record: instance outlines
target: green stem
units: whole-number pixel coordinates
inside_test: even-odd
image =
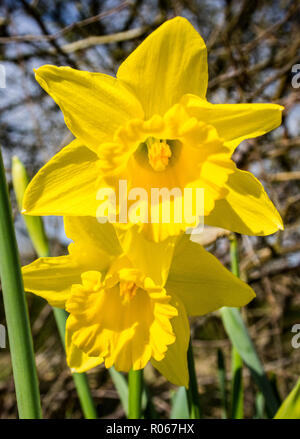
[[[189,346],[187,354],[188,361],[189,379],[189,387],[187,391],[187,396],[189,405],[190,413],[190,419],[199,419],[202,417],[201,414],[200,400],[198,391],[198,387],[196,374],[195,369],[194,359],[192,343],[190,338]]]
[[[50,256],[49,244],[44,228],[43,222],[41,217],[37,216],[22,215],[24,221],[30,238],[33,245],[39,257],[43,257]],[[22,206],[24,194],[27,186],[29,182],[29,178],[25,167],[18,157],[14,156],[12,159],[12,180],[15,193],[19,210],[22,211]]]
[[[1,151],[0,148],[0,275],[2,283],[2,287],[6,319],[10,346],[19,417],[23,419],[37,419],[42,417],[38,381],[34,357],[33,345],[30,328],[27,306],[24,291],[17,246],[5,174]]]
[[[233,345],[231,354],[232,362],[232,374],[231,397],[231,410],[230,417],[234,419],[243,419],[243,399],[244,395],[242,375],[243,361],[235,347]],[[235,276],[240,277],[239,262],[239,255],[237,238],[234,233],[230,235],[230,249],[231,271]]]
[[[235,234],[231,234],[233,235],[230,235],[230,254],[231,266],[231,270],[234,275],[238,277],[240,277],[239,265],[239,261],[238,246],[237,239]]]
[[[97,419],[97,412],[91,393],[89,386],[88,379],[85,373],[73,373],[72,375],[80,402],[84,415],[86,419]],[[65,347],[65,327],[68,314],[65,310],[58,308],[53,307],[53,310],[59,332],[63,346]]]
[[[139,370],[135,371],[130,369],[128,376],[129,397],[128,398],[128,419],[141,419],[141,405],[142,401],[143,381],[143,370]]]

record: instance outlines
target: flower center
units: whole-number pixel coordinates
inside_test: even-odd
[[[129,303],[131,300],[136,294],[137,289],[137,285],[134,282],[130,281],[121,280],[120,283],[120,296],[123,298],[122,303],[123,304]]]
[[[148,156],[149,162],[152,168],[156,171],[160,172],[165,170],[168,165],[170,158],[172,154],[171,150],[166,140],[162,140],[151,137],[146,142],[148,149]]]

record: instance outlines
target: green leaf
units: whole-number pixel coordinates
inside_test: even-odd
[[[125,413],[127,417],[128,415],[128,402],[129,394],[127,381],[124,375],[116,370],[113,366],[109,370],[110,375],[113,382],[119,395],[121,403]],[[147,397],[145,389],[143,389],[142,396],[142,410],[146,409],[147,403]]]
[[[278,408],[279,404],[272,387],[267,377],[262,364],[258,356],[240,312],[237,308],[222,307],[220,311],[223,323],[226,331],[233,345],[236,349],[244,362],[249,369],[255,381],[265,398],[267,410],[270,417],[273,417]]]
[[[186,390],[187,398],[189,406],[189,414],[190,412],[189,419],[201,419],[202,415],[200,403],[200,395],[199,397],[197,378],[196,374],[194,357],[191,337],[190,337],[188,350],[187,355],[188,362],[189,380],[189,386]]]
[[[286,398],[281,405],[279,409],[274,417],[274,419],[300,419],[300,378],[299,378],[295,386],[290,393]]]
[[[254,418],[255,419],[262,419],[266,418],[265,413],[265,400],[261,392],[258,392],[255,398],[255,406],[256,412]]]
[[[189,408],[186,390],[185,387],[179,387],[179,388],[172,398],[172,406],[171,410],[170,419],[189,419]]]
[[[217,352],[218,362],[217,360],[218,366],[218,377],[221,396],[222,405],[223,411],[223,418],[227,419],[228,409],[227,399],[226,382],[226,373],[225,362],[223,353],[221,349],[218,349]]]
[[[22,215],[26,225],[27,231],[36,252],[39,257],[50,257],[50,252],[48,239],[44,229],[42,218],[37,216]],[[97,411],[93,401],[88,381],[88,377],[83,373],[73,373],[72,375],[80,402],[83,413],[86,419],[98,419]],[[12,173],[13,185],[18,205],[20,212],[22,209],[23,197],[29,181],[28,175],[25,167],[18,157],[14,156],[12,160]],[[65,349],[65,327],[68,314],[65,310],[57,308],[52,308],[62,343]]]
[[[223,323],[226,331],[236,351],[232,354],[236,365],[233,364],[233,373],[238,372],[232,377],[237,381],[233,382],[232,393],[232,417],[242,417],[243,413],[242,374],[242,359],[250,371],[265,399],[267,410],[269,417],[273,417],[279,405],[279,402],[271,384],[266,375],[264,369],[253,344],[248,331],[241,314],[238,308],[223,307],[220,311]],[[230,238],[230,247],[231,269],[234,274],[239,278],[239,268],[238,245],[236,235],[232,234]],[[239,360],[238,356],[242,357]]]
[[[109,370],[110,375],[113,382],[115,386],[117,391],[126,416],[128,415],[128,385],[124,375],[117,371],[116,371],[114,367],[111,367]]]
[[[38,381],[35,363],[32,338],[21,273],[18,251],[15,234],[3,162],[0,148],[0,276],[1,280],[6,320],[10,345],[10,349],[16,393],[19,417],[24,419],[35,419],[42,418]]]
[[[90,389],[87,375],[84,373],[72,373],[72,375],[80,403],[85,419],[97,419],[98,417],[97,410],[94,403],[91,393]],[[65,331],[66,321],[68,317],[68,313],[63,309],[53,307],[53,311],[59,333],[63,347],[65,348]]]
[[[230,414],[230,418],[235,419],[243,419],[244,415],[243,404],[244,391],[243,390],[243,381],[242,377],[243,363],[241,357],[235,347],[233,347],[232,352],[232,371],[231,394],[231,401]]]

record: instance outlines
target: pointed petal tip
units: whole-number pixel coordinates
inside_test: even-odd
[[[42,70],[43,70],[50,67],[51,69],[51,67],[58,68],[54,65],[48,64],[44,64],[36,68],[33,68],[33,71],[37,74]]]
[[[41,70],[43,69],[44,65],[41,66],[37,68],[33,68],[33,71],[35,75],[35,77],[39,76]]]
[[[190,26],[191,24],[185,17],[181,16],[175,16],[175,17],[168,20],[166,21],[169,22],[177,22],[188,23]]]
[[[284,224],[281,216],[278,210],[275,207],[276,215],[276,220],[274,221],[274,225],[276,228],[273,233],[275,233],[279,231],[279,230],[282,231],[284,230]]]
[[[254,290],[250,287],[251,289],[251,294],[252,296],[248,303],[249,303],[254,299],[257,297],[257,296]]]
[[[278,219],[276,224],[277,228],[277,230],[279,230],[283,231],[284,229],[284,224],[281,216],[277,209],[276,210],[278,215]]]

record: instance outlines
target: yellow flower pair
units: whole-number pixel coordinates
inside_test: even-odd
[[[189,335],[188,315],[201,315],[224,306],[244,306],[255,296],[251,288],[233,276],[212,256],[182,233],[190,225],[185,222],[155,223],[128,224],[125,228],[119,225],[99,224],[95,218],[99,207],[98,190],[107,187],[117,190],[120,180],[127,181],[127,189],[144,188],[150,197],[152,188],[167,189],[203,188],[205,223],[245,234],[266,235],[283,228],[281,218],[259,182],[252,174],[237,169],[231,158],[233,151],[243,139],[261,135],[280,125],[282,108],[274,104],[210,104],[205,99],[207,84],[206,44],[186,19],[178,17],[165,23],[149,36],[121,65],[115,78],[103,74],[79,71],[66,67],[43,66],[36,71],[36,78],[62,109],[67,125],[76,138],[41,169],[29,185],[24,200],[24,213],[32,215],[64,215],[66,234],[75,242],[69,246],[69,255],[56,258],[41,258],[23,269],[25,288],[43,297],[55,306],[65,307],[70,313],[67,323],[67,355],[69,366],[78,371],[86,370],[104,361],[107,368],[114,364],[118,370],[141,369],[149,361],[171,381],[180,385],[188,385],[186,357]],[[160,208],[165,201],[161,199],[157,202]]]

